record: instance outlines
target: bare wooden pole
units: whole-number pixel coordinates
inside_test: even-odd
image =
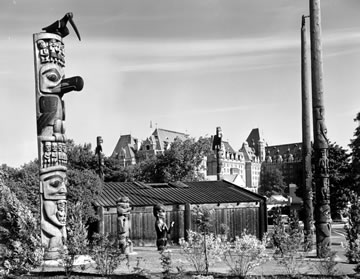
[[[323,84],[322,44],[321,41],[321,23],[320,0],[310,0],[310,12],[311,48],[312,90],[313,124],[314,138],[315,172],[316,205],[315,209],[316,231],[317,256],[321,258],[325,257],[330,248],[331,240],[330,193],[329,187],[328,148],[327,129],[325,123],[325,111],[323,97],[324,93]]]
[[[304,224],[305,242],[305,246],[306,250],[311,250],[313,245],[313,232],[312,228],[313,220],[313,203],[312,198],[313,194],[312,189],[312,179],[311,156],[311,123],[310,119],[311,115],[310,108],[310,101],[309,76],[308,70],[309,68],[308,61],[307,40],[306,36],[305,15],[302,16],[301,35],[301,76],[302,98],[302,155],[303,183],[305,190],[304,198],[305,220]]]

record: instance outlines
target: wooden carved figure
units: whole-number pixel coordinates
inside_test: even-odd
[[[171,233],[171,230],[175,222],[171,222],[170,229],[165,222],[165,209],[164,205],[160,204],[156,204],[153,209],[153,213],[156,218],[155,224],[155,228],[157,237],[157,239],[156,243],[158,251],[163,251],[165,248],[167,244],[167,235]]]
[[[129,237],[130,235],[130,201],[128,197],[120,197],[117,201],[117,215],[118,213],[117,222],[118,240],[119,248],[123,254],[127,254],[132,251],[132,243]]]
[[[67,166],[65,124],[65,104],[63,98],[64,94],[73,91],[81,91],[83,87],[83,80],[80,76],[66,78],[64,73],[65,59],[63,38],[70,33],[66,26],[69,21],[74,28],[76,33],[80,39],[77,29],[72,19],[72,13],[67,13],[62,19],[57,21],[45,28],[43,28],[44,32],[37,33],[33,35],[35,78],[36,113],[37,125],[38,152],[40,181],[41,235],[42,244],[45,249],[44,260],[56,260],[61,259],[61,251],[65,248],[64,244],[66,240],[66,217],[67,209],[66,204],[67,184]]]

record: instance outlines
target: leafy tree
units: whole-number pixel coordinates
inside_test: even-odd
[[[39,265],[42,258],[42,254],[39,225],[36,219],[26,204],[19,200],[9,187],[5,185],[0,177],[0,242],[3,256],[0,268],[4,268],[11,274],[19,275],[27,272],[31,269]]]
[[[200,138],[197,142],[192,138],[182,141],[177,139],[173,142],[168,150],[164,151],[164,153],[159,155],[154,159],[149,159],[141,162],[139,168],[140,168],[139,173],[135,176],[138,180],[146,182],[154,182],[158,183],[174,181],[198,181],[203,179],[203,176],[198,172],[201,168],[201,164],[205,156],[207,156],[210,152],[211,145],[209,139]]]
[[[353,192],[350,198],[351,205],[347,213],[349,220],[345,227],[346,237],[347,242],[345,255],[350,263],[360,263],[360,200],[357,194]],[[360,266],[357,267],[360,268]]]
[[[73,140],[68,140],[67,143],[68,166],[68,168],[72,169],[87,170],[92,170],[96,171],[98,168],[98,162],[95,154],[90,143],[86,143],[82,145],[80,144],[75,144]]]
[[[351,160],[352,158],[351,167],[351,175],[354,183],[351,188],[359,194],[360,194],[360,124],[355,130],[354,135],[354,139],[352,139],[350,144],[348,145],[351,149]],[[356,122],[360,122],[360,112],[359,112],[354,120]]]
[[[140,164],[125,166],[122,165],[119,159],[110,157],[105,157],[104,160],[104,181],[107,182],[127,182],[137,180],[139,180],[140,175],[141,171]]]
[[[347,205],[349,197],[351,191],[352,183],[350,176],[351,167],[350,160],[350,156],[345,149],[335,143],[330,143],[328,151],[329,153],[329,166],[330,194],[331,192],[330,199],[331,213],[333,217],[336,217]]]
[[[279,169],[266,169],[261,172],[260,179],[259,194],[269,197],[274,194],[278,194],[282,195],[288,192],[287,186],[284,180],[282,173]]]
[[[29,208],[36,218],[36,220],[39,220],[40,213],[39,198],[39,173],[38,160],[35,160],[25,164],[19,168],[14,168],[3,165],[1,168],[4,174],[4,182],[11,190],[16,196],[18,200],[25,204]]]
[[[94,203],[97,199],[101,192],[101,181],[97,174],[96,174],[91,170],[86,170],[70,169],[67,171],[68,185],[68,191],[67,200],[74,204],[81,203],[83,212],[83,222],[88,224],[97,221],[98,217],[95,210]]]

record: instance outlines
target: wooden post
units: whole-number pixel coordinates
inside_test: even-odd
[[[263,237],[265,232],[267,232],[267,210],[266,201],[262,200],[260,201],[259,212],[259,234],[258,238],[262,240]]]
[[[55,22],[47,27],[43,28],[44,32],[33,34],[34,61],[35,75],[36,116],[37,124],[38,155],[39,161],[41,234],[41,241],[44,248],[44,260],[60,260],[65,246],[67,237],[66,230],[67,206],[66,193],[67,195],[67,159],[65,125],[65,105],[63,99],[64,94],[74,91],[81,91],[83,87],[83,80],[80,76],[66,78],[64,73],[65,59],[63,38],[69,34],[66,24],[70,22],[79,38],[80,36],[72,19],[72,13],[67,13],[62,19]]]
[[[188,241],[188,230],[192,229],[191,228],[191,211],[190,204],[188,203],[185,204],[184,217],[184,237],[185,241]]]
[[[317,256],[321,258],[325,257],[331,244],[331,226],[330,203],[329,173],[328,146],[327,129],[325,123],[325,111],[323,97],[324,93],[323,82],[322,45],[321,40],[321,23],[320,0],[310,0],[310,15],[311,47],[312,91],[313,122],[314,140],[315,170],[316,207],[315,208]]]
[[[312,187],[312,178],[311,155],[311,123],[310,119],[311,115],[310,106],[310,95],[308,75],[308,58],[307,45],[305,21],[306,16],[302,15],[301,38],[301,77],[302,99],[302,163],[303,177],[302,182],[305,189],[304,199],[305,219],[304,225],[305,243],[306,250],[312,250],[313,242],[312,244],[313,234],[312,226],[313,222],[313,203],[312,198],[313,194]]]

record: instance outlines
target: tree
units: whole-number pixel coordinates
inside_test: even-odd
[[[282,173],[279,169],[267,169],[263,171],[262,170],[260,177],[259,195],[260,194],[269,197],[274,194],[278,194],[282,195],[288,192],[287,186],[284,180]]]
[[[351,176],[353,180],[353,182],[352,189],[359,194],[360,194],[360,125],[358,125],[358,126],[355,130],[354,135],[354,139],[352,139],[350,144],[348,145],[351,149],[351,160],[352,158],[351,167]],[[354,121],[359,123],[360,121],[360,112],[359,112],[354,120]]]
[[[74,204],[81,203],[83,212],[83,222],[86,224],[92,223],[98,220],[97,214],[95,210],[95,202],[100,194],[102,185],[101,184],[101,180],[95,172],[91,170],[86,170],[70,169],[67,171],[68,185],[68,191],[67,200]]]
[[[73,140],[69,139],[67,143],[68,168],[70,169],[87,170],[92,170],[96,171],[98,168],[98,162],[95,154],[90,143],[86,143],[82,145],[80,144],[75,144]]]
[[[329,177],[330,185],[330,199],[331,213],[334,218],[340,214],[347,205],[352,186],[353,184],[350,175],[351,170],[350,157],[351,155],[343,148],[335,143],[330,143],[328,151],[329,153]]]
[[[19,168],[14,168],[3,165],[1,168],[4,174],[4,182],[11,190],[16,196],[18,200],[25,204],[29,208],[36,218],[36,220],[39,220],[40,213],[39,198],[39,173],[38,160],[35,160],[25,164]]]
[[[176,181],[198,181],[203,179],[203,177],[199,172],[201,169],[201,164],[206,156],[210,153],[211,144],[209,139],[201,138],[197,141],[192,138],[182,141],[177,139],[171,144],[169,149],[165,150],[163,154],[158,155],[153,159],[149,159],[141,162],[139,167],[140,169],[138,176],[137,175],[138,180],[145,182],[154,182],[158,183]]]
[[[42,249],[41,249],[39,224],[29,208],[26,204],[18,199],[15,194],[2,180],[0,176],[0,241],[3,256],[1,265],[4,265],[8,272],[17,275],[26,273],[31,269],[39,265],[42,259]]]

